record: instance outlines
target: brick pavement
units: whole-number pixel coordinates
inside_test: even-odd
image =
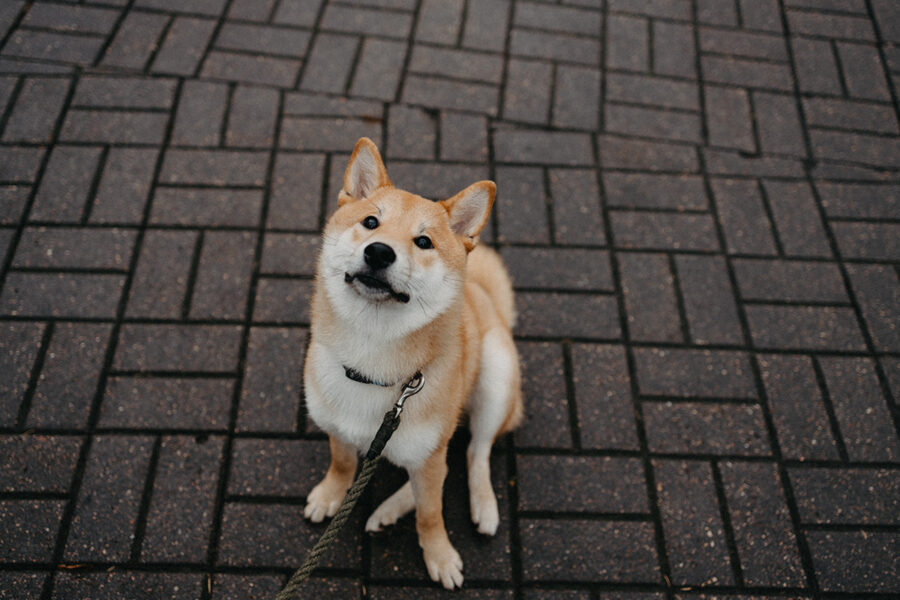
[[[445,508],[450,535],[466,561],[465,598],[517,599],[884,598],[900,595],[900,283],[900,127],[900,8],[894,0],[93,0],[79,2],[5,0],[0,12],[0,599],[160,598],[213,600],[271,598],[322,530],[301,518],[305,495],[326,468],[327,443],[304,414],[300,381],[318,230],[333,207],[348,152],[362,134],[380,143],[396,183],[438,198],[484,176],[498,181],[500,193],[486,238],[503,253],[517,284],[528,418],[519,432],[499,443],[491,460],[502,513],[498,537],[484,540],[469,522],[463,471],[464,432],[453,442]],[[443,598],[426,577],[410,518],[375,538],[364,535],[361,512],[309,587],[310,597]],[[370,509],[402,482],[403,474],[387,466],[362,504]]]

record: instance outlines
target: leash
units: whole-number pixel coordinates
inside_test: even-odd
[[[365,456],[359,475],[350,488],[337,512],[320,538],[308,554],[303,564],[292,576],[280,593],[276,596],[276,600],[293,600],[302,585],[317,566],[321,558],[337,537],[341,529],[348,519],[355,505],[374,473],[385,445],[399,425],[404,403],[410,397],[418,393],[424,386],[424,376],[418,371],[404,386],[398,399],[392,408],[384,416],[383,421],[374,438]]]

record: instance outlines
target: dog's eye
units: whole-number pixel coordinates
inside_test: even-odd
[[[426,236],[419,236],[414,239],[414,243],[421,249],[430,249],[434,247],[430,238]]]
[[[373,216],[368,216],[362,221],[362,225],[366,228],[371,230],[377,228],[379,224],[379,222],[377,218]]]

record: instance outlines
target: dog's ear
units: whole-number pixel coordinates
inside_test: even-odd
[[[364,137],[359,139],[351,156],[344,175],[344,185],[339,195],[338,204],[342,206],[347,203],[365,198],[380,187],[390,185],[390,181],[378,150],[373,141],[368,138]]]
[[[474,248],[475,239],[484,227],[488,219],[494,200],[496,192],[496,185],[491,181],[480,181],[469,186],[454,196],[441,202],[448,212],[452,231],[457,235],[463,237],[467,250]]]

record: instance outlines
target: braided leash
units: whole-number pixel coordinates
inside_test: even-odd
[[[347,493],[340,507],[323,534],[309,553],[301,567],[295,572],[280,593],[276,596],[276,600],[293,600],[302,585],[317,566],[321,558],[335,540],[373,475],[380,460],[382,451],[390,438],[399,425],[404,403],[409,397],[419,392],[424,385],[424,377],[419,371],[404,386],[400,395],[393,408],[384,415],[383,421],[372,442],[365,457],[359,475]]]

